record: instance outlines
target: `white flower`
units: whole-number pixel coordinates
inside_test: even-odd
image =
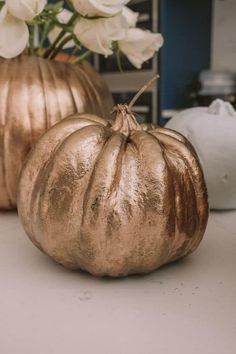
[[[16,56],[20,54],[25,48],[27,44],[29,37],[29,33],[27,25],[22,21],[16,18],[9,13],[5,4],[0,13],[0,56],[7,58],[11,58]]]
[[[136,26],[139,14],[138,12],[135,12],[131,10],[131,9],[126,6],[124,6],[122,10],[122,14],[125,18],[128,23],[128,26],[131,28]]]
[[[41,13],[47,2],[46,0],[5,0],[8,10],[11,14],[17,18],[22,20],[25,21],[31,20],[40,13]]]
[[[76,11],[83,16],[94,17],[96,16],[109,17],[116,15],[121,12],[122,9],[125,4],[129,2],[129,0],[72,0],[72,2]]]
[[[73,14],[72,12],[66,9],[63,9],[57,16],[58,21],[63,24],[69,23],[68,22]],[[55,26],[52,31],[49,32],[48,38],[51,43],[53,43],[61,31],[61,28]],[[72,40],[65,44],[64,48],[70,48],[74,46],[74,44],[73,40]]]
[[[118,45],[123,54],[125,54],[129,60],[136,68],[140,69],[143,63],[152,57],[156,51],[158,51],[163,44],[163,38],[161,34],[157,33],[153,33],[149,31],[136,28],[131,28],[127,30],[125,38],[119,41]]]
[[[107,56],[113,54],[112,47],[112,42],[123,39],[125,35],[125,32],[128,27],[128,25],[125,19],[122,15],[118,15],[111,18],[104,18],[93,20],[82,18],[80,20],[76,25],[74,31],[75,34],[83,46],[94,52]]]

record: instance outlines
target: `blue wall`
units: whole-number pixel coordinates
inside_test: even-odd
[[[201,70],[209,68],[210,64],[211,23],[212,13],[212,0],[160,0],[160,32],[164,35],[165,43],[163,47],[160,51],[160,109],[173,109],[186,107],[187,103],[187,99],[186,88]]]

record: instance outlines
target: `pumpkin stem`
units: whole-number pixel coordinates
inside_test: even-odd
[[[114,123],[112,124],[112,128],[114,131],[118,131],[122,133],[126,136],[129,136],[132,130],[133,131],[142,130],[141,126],[140,126],[136,120],[134,115],[126,104],[117,104],[119,105],[115,106],[113,112],[116,112],[116,117]]]
[[[137,100],[142,94],[155,80],[159,78],[159,75],[155,75],[148,83],[143,86],[133,98],[129,104],[130,105],[124,104],[119,104],[115,106],[113,112],[112,110],[111,114],[115,112],[116,112],[116,117],[114,123],[112,124],[112,128],[114,131],[118,131],[122,133],[126,136],[129,136],[132,130],[133,131],[142,130],[142,128],[137,121],[133,112],[132,113],[132,108],[134,104]]]
[[[143,86],[133,98],[130,102],[128,106],[129,110],[131,110],[133,106],[138,99],[146,90],[152,83],[160,77],[158,74],[156,75],[150,80],[149,81],[148,83]]]

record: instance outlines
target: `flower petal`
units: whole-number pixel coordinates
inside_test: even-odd
[[[81,15],[91,17],[97,16],[110,17],[116,15],[121,12],[123,6],[130,0],[79,0],[72,0],[72,2],[75,8]]]
[[[127,23],[125,19],[122,15],[118,15],[111,18],[92,20],[81,18],[79,22],[75,26],[74,32],[81,44],[92,51],[107,56],[113,54],[112,47],[112,42],[118,40],[123,39],[125,35],[125,31],[128,27]]]
[[[15,57],[21,53],[22,53],[26,46],[29,38],[29,33],[27,25],[22,21],[16,18],[9,13],[5,4],[0,13],[0,56],[7,58],[11,58]]]
[[[5,0],[8,10],[12,15],[19,19],[26,21],[31,20],[40,13],[41,13],[45,6],[47,2],[46,0]]]
[[[136,26],[139,15],[139,13],[137,12],[132,11],[131,9],[126,6],[124,6],[122,10],[122,14],[125,18],[128,23],[129,27],[131,28]]]
[[[125,38],[119,41],[119,47],[122,52],[126,55],[129,60],[136,68],[140,69],[143,63],[153,57],[154,53],[159,50],[163,43],[163,38],[161,34],[157,33],[153,33],[146,30],[142,30],[138,28],[132,28],[127,30]]]

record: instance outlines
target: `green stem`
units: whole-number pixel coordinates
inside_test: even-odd
[[[121,61],[121,53],[119,49],[119,47],[116,51],[116,59],[118,68],[120,72],[123,72]]]
[[[69,35],[65,37],[59,44],[55,49],[53,53],[49,56],[49,59],[54,59],[61,50],[62,50],[66,43],[68,43],[73,38],[72,35]]]
[[[62,30],[58,35],[54,42],[52,44],[50,48],[45,52],[44,57],[45,58],[49,58],[52,54],[56,48],[59,43],[63,38],[67,32],[66,29],[62,29]],[[67,24],[66,26],[69,27],[73,25],[76,20],[79,16],[79,14],[78,13],[74,13],[71,18]]]
[[[89,50],[87,51],[78,57],[78,59],[77,59],[72,63],[75,64],[79,64],[86,59],[92,54],[92,51]]]
[[[29,26],[29,41],[30,55],[34,55],[35,53],[34,41],[35,39],[35,26],[33,25],[34,26]]]
[[[42,27],[42,30],[40,43],[39,47],[42,48],[43,48],[45,42],[52,26],[53,21],[51,20],[49,20],[49,21],[45,23]]]

